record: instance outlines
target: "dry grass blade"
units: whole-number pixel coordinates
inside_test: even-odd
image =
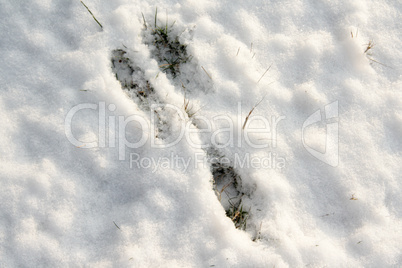
[[[373,59],[374,58],[368,57],[373,55],[372,54],[370,50],[375,46],[375,42],[374,44],[373,40],[370,40],[367,45],[366,50],[365,48],[364,54],[366,54],[367,58],[371,61],[379,64],[386,67],[393,69],[393,68],[385,64]]]
[[[202,65],[201,67],[210,79],[212,80],[212,78],[209,74]]]
[[[186,99],[186,87],[185,87],[182,82],[182,86],[184,90],[183,105],[183,107],[185,111],[189,117],[190,118],[192,117],[202,109],[203,107],[194,112],[192,111],[193,109],[193,107],[188,104],[190,104],[190,100],[188,99]]]
[[[389,68],[393,69],[395,69],[387,65],[375,60],[371,58],[367,57],[370,61],[374,62]]]
[[[234,182],[232,181],[222,187],[221,191],[219,192],[221,193],[229,186]]]
[[[356,29],[356,34],[354,35],[352,30],[351,32],[351,36],[352,38],[356,37],[357,39],[358,35],[358,29]]]
[[[221,191],[215,190],[218,196],[218,199],[221,203],[222,192],[224,192],[225,189],[233,183],[234,182],[229,182],[229,183],[223,186],[221,190]]]
[[[367,45],[366,49],[365,49],[364,53],[366,53],[376,45],[374,43],[371,39]]]
[[[271,68],[272,64],[271,64],[261,77],[257,82],[258,84],[260,81],[265,75],[269,70]]]
[[[173,64],[166,63],[166,64],[159,65],[159,68],[170,66]]]
[[[264,95],[264,97],[255,105],[253,107],[250,111],[245,120],[242,128],[244,130],[250,116],[254,110],[264,99],[266,95]]]

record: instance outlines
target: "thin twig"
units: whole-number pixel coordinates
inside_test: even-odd
[[[238,56],[240,49],[240,48],[239,46],[236,56]]]
[[[98,24],[101,28],[103,31],[103,26],[102,25],[96,18],[87,6],[81,1],[80,1],[92,16],[93,18]]]

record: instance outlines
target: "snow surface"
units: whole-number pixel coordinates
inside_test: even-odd
[[[57,0],[10,1],[2,0],[0,4],[0,51],[1,55],[0,136],[0,267],[53,267],[58,266],[131,267],[402,267],[402,176],[401,13],[401,1],[324,1],[293,0],[275,1],[259,0],[249,3],[242,1],[151,0],[83,1],[103,26],[103,31],[79,1]],[[273,154],[286,162],[283,166],[234,168],[242,180],[243,204],[250,214],[245,231],[236,229],[218,199],[212,185],[210,165],[194,165],[195,157],[206,157],[206,151],[191,145],[185,138],[170,148],[152,148],[151,138],[138,148],[128,148],[122,141],[126,139],[133,143],[152,134],[137,122],[129,123],[114,136],[115,130],[134,114],[149,126],[152,114],[125,93],[111,68],[112,50],[123,48],[143,71],[160,101],[183,109],[184,95],[198,114],[213,122],[212,131],[228,128],[228,121],[213,119],[218,115],[233,118],[235,146],[218,149],[231,161],[249,155],[258,160]],[[142,12],[151,27],[157,6],[159,23],[175,21],[174,29],[193,57],[192,64],[183,66],[183,79],[187,78],[187,93],[183,92],[180,81],[162,73],[152,55],[152,45],[145,45]],[[336,144],[325,145],[325,121],[306,127],[302,142],[302,125],[311,114],[337,101],[337,113],[326,123],[338,125],[339,163],[331,166],[310,154],[305,147],[320,151],[336,148]],[[242,146],[236,146],[243,123],[251,108],[262,99],[251,115],[270,119],[284,117],[277,125],[275,146],[272,134],[251,133],[252,140],[269,144],[268,148],[251,148],[241,138]],[[171,159],[166,164],[173,164],[178,159],[191,160],[186,170],[182,161],[173,167],[157,167],[143,160],[148,167],[130,165],[130,154],[145,159]],[[167,115],[170,134],[177,134],[182,122],[192,122],[186,115],[182,118],[171,112]],[[70,143],[67,123],[72,108],[88,104],[72,118],[71,133],[78,143]],[[191,133],[192,141],[199,144],[212,139],[209,133]],[[262,120],[250,120],[249,126],[264,128]],[[107,119],[104,126],[98,121],[103,108]],[[194,119],[194,124],[203,129],[203,121]],[[227,139],[227,132],[218,137],[223,144]],[[370,40],[376,45],[364,54]],[[166,144],[168,140],[158,139],[157,144]]]

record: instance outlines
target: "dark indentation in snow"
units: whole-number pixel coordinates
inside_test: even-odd
[[[202,70],[197,61],[189,52],[187,45],[182,42],[180,37],[184,32],[191,36],[192,34],[192,30],[186,29],[180,31],[172,25],[168,26],[167,24],[159,23],[163,27],[144,27],[143,34],[143,41],[149,48],[152,56],[158,63],[158,65],[162,72],[166,73],[167,76],[175,86],[177,88],[185,88],[187,92],[193,93],[202,92],[208,92],[213,87],[211,78]]]
[[[179,38],[181,33],[176,31],[172,26],[157,27],[157,23],[155,21],[155,28],[147,27],[144,22],[143,41],[150,47],[151,55],[157,61],[162,72],[166,73],[168,78],[172,81],[176,88],[183,88],[191,93],[201,90],[205,93],[212,87],[212,82],[210,77],[204,72],[198,72],[202,69],[198,65],[193,57],[188,55],[187,49],[187,45],[181,43]],[[211,171],[213,179],[213,186],[218,198],[225,210],[227,215],[234,223],[237,228],[245,230],[249,213],[243,208],[242,201],[243,194],[241,183],[241,178],[230,163],[226,163],[221,159],[228,159],[215,148],[211,147],[205,151],[211,165]]]
[[[142,100],[152,94],[154,90],[151,86],[148,80],[145,79],[144,71],[133,63],[128,56],[126,51],[122,49],[117,49],[112,51],[112,60],[111,58],[112,65],[112,69],[115,74],[116,78],[121,84],[124,89],[130,92],[134,93]]]
[[[220,201],[226,212],[226,214],[234,223],[236,228],[245,230],[247,226],[247,221],[249,214],[246,208],[243,208],[242,202],[242,198],[245,194],[242,190],[242,183],[241,178],[231,164],[226,160],[229,160],[215,148],[211,147],[207,152],[208,157],[211,164],[211,170],[214,182],[214,189],[219,201]]]
[[[176,88],[185,88],[185,91],[194,92],[200,88],[205,94],[212,86],[212,80],[202,72],[195,59],[188,55],[187,49],[187,45],[180,43],[179,36],[171,27],[154,27],[156,28],[145,27],[143,34],[143,42],[148,45],[151,52],[151,56],[158,62],[160,70],[166,74]],[[211,165],[210,167],[213,180],[213,188],[218,198],[225,210],[227,215],[234,223],[236,228],[245,230],[247,226],[247,220],[249,216],[248,209],[244,208],[242,203],[242,199],[245,194],[242,190],[242,182],[240,177],[233,166],[225,160],[229,159],[217,149],[213,147],[210,147],[205,151]],[[121,82],[122,87],[133,100],[140,100],[140,103],[147,103],[147,111],[150,103],[162,103],[155,95],[154,89],[146,78],[144,72],[129,56],[126,50],[122,49],[117,49],[112,51],[112,69],[116,76],[116,79]],[[162,108],[154,111],[156,118],[157,132],[156,137],[163,139],[167,139],[170,133],[169,128],[172,117]]]
[[[126,94],[144,110],[151,111],[151,104],[161,104],[161,102],[154,93],[154,89],[148,80],[146,79],[144,71],[130,58],[126,50],[122,49],[116,49],[112,51],[111,60],[112,68],[117,80],[121,83],[122,87]],[[156,129],[155,138],[168,139],[171,125],[169,121],[170,116],[164,113],[164,108],[162,104],[161,106],[152,107],[152,111],[154,114]]]

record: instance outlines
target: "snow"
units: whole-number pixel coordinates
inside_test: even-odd
[[[81,266],[110,267],[396,267],[402,266],[402,169],[401,18],[402,6],[398,1],[319,1],[297,0],[273,1],[217,1],[124,0],[105,2],[90,0],[83,1],[102,25],[102,30],[80,1],[32,1],[28,3],[0,0],[0,48],[1,54],[0,137],[0,266],[5,267]],[[175,78],[161,71],[161,63],[155,59],[152,31],[157,7],[159,25],[173,24],[170,34],[186,45],[192,60],[180,67],[181,74]],[[148,81],[154,92],[148,97],[142,98],[124,88],[116,78],[126,67],[113,68],[111,59],[117,49],[124,49],[131,63],[141,69],[132,77],[144,84]],[[222,189],[225,185],[229,194],[237,194],[249,216],[245,230],[237,229],[225,212],[230,206],[230,199]],[[219,181],[209,162],[211,154],[225,158],[233,177],[240,178],[239,185],[227,184],[228,176]],[[189,117],[184,108],[185,99],[194,115]],[[255,106],[244,130],[242,124]],[[155,104],[170,106],[152,111]],[[375,46],[364,53],[371,39]],[[131,80],[126,68],[123,79]],[[148,30],[144,30],[143,15],[147,22]]]

